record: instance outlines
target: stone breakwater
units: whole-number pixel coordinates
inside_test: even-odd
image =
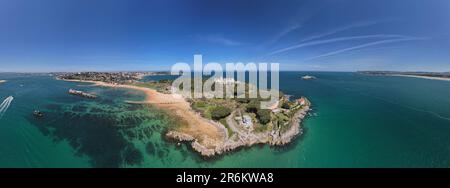
[[[172,95],[160,93],[155,90],[148,88],[130,85],[111,84],[98,81],[74,80],[62,79],[68,81],[92,83],[97,86],[114,87],[119,87],[143,91],[147,96],[143,103],[148,103],[167,110],[176,115],[187,124],[182,129],[170,131],[165,134],[166,138],[182,142],[189,142],[192,148],[203,156],[210,157],[221,154],[243,147],[248,147],[257,144],[267,144],[275,146],[285,145],[291,142],[294,137],[301,133],[300,123],[309,109],[310,104],[308,100],[304,106],[296,112],[291,120],[289,129],[283,132],[279,129],[258,133],[234,130],[232,135],[228,135],[228,129],[220,123],[210,120],[204,118],[199,114],[192,110],[189,103],[184,98],[177,98]]]
[[[261,133],[247,133],[235,132],[230,138],[227,134],[225,140],[219,144],[217,144],[213,147],[206,147],[198,140],[191,135],[176,131],[169,131],[166,135],[168,138],[183,142],[190,142],[191,147],[197,152],[201,155],[205,157],[211,157],[216,155],[220,155],[237,149],[243,147],[249,147],[253,145],[260,144],[268,144],[272,146],[281,146],[286,145],[292,142],[295,137],[302,134],[302,130],[300,125],[301,121],[306,117],[307,113],[310,109],[310,103],[308,102],[303,108],[299,110],[294,114],[293,118],[290,123],[290,128],[282,132],[280,129]],[[222,125],[221,125],[224,129],[226,128]]]
[[[79,96],[87,98],[97,98],[97,96],[92,94],[87,93],[85,92],[72,89],[69,89],[68,93],[70,94]]]

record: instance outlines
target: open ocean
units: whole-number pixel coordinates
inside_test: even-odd
[[[205,161],[185,145],[178,146],[165,140],[161,135],[170,122],[161,110],[145,106],[125,103],[126,100],[139,100],[145,98],[141,92],[130,90],[88,86],[89,84],[59,81],[48,75],[0,73],[0,80],[8,80],[4,83],[0,83],[0,103],[4,102],[0,109],[0,167],[450,167],[450,81],[445,81],[403,77],[372,76],[355,73],[309,72],[280,72],[280,87],[283,92],[294,97],[307,96],[313,104],[312,114],[303,123],[304,133],[288,146],[277,148],[266,146],[256,146],[240,150]],[[66,92],[70,88],[96,93],[100,98],[92,100],[70,95]],[[34,108],[44,112],[45,116],[40,119],[32,115]],[[299,77],[307,74],[317,76],[316,80],[303,80]]]

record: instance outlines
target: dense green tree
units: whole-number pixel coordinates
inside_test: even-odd
[[[249,103],[250,102],[249,98],[236,98],[236,101],[240,103]]]
[[[257,100],[254,99],[252,100],[248,103],[246,107],[246,111],[249,112],[256,113],[258,110],[260,106],[260,102]]]
[[[283,103],[281,107],[284,109],[290,109],[290,104],[286,101],[284,102]]]
[[[271,115],[270,110],[266,109],[259,109],[257,112],[257,117],[260,123],[263,124],[267,124],[271,119]]]
[[[216,106],[218,107],[213,107],[211,110],[211,117],[216,120],[218,120],[226,117],[231,114],[231,109],[230,109],[226,107],[220,106]]]

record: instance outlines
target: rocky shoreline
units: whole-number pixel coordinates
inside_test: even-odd
[[[190,142],[191,147],[203,157],[211,157],[222,154],[244,147],[248,147],[259,144],[268,144],[272,146],[283,146],[288,144],[292,142],[295,138],[303,133],[300,125],[302,120],[306,117],[307,113],[310,109],[310,105],[309,100],[306,105],[295,113],[290,123],[290,128],[282,133],[280,129],[261,133],[237,133],[230,137],[226,132],[226,139],[221,143],[217,145],[213,148],[208,148],[203,145],[196,139],[192,136],[178,131],[171,131],[167,132],[166,137],[173,140],[180,142]],[[226,129],[223,125],[219,125]]]
[[[229,135],[227,128],[221,123],[203,118],[201,115],[193,111],[188,103],[183,99],[175,99],[170,95],[158,93],[157,91],[147,88],[129,85],[110,84],[98,81],[75,80],[59,79],[66,81],[85,82],[92,83],[99,86],[118,87],[140,90],[146,93],[147,97],[145,102],[153,104],[157,106],[171,111],[178,115],[190,125],[181,130],[171,130],[165,134],[166,138],[179,142],[188,142],[194,150],[204,157],[211,157],[235,150],[239,148],[252,146],[258,144],[268,144],[272,146],[281,146],[289,144],[297,136],[302,133],[300,123],[305,117],[310,108],[310,102],[306,99],[305,105],[294,114],[291,119],[289,129],[284,131],[280,129],[261,132],[257,133],[239,130],[235,128],[232,135]],[[209,135],[204,135],[204,132],[209,133]],[[211,132],[218,135],[214,136]]]

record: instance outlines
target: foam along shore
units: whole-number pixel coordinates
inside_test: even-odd
[[[429,76],[413,75],[397,74],[393,74],[390,76],[397,76],[406,77],[419,78],[426,79],[437,80],[450,81],[450,78],[438,77]]]
[[[67,81],[82,82],[91,83],[97,86],[125,88],[143,91],[146,95],[145,101],[135,101],[131,103],[138,103],[153,104],[160,108],[168,111],[168,112],[181,120],[181,126],[167,132],[165,137],[180,142],[188,142],[194,150],[198,152],[205,157],[210,157],[221,154],[243,147],[248,147],[257,144],[267,144],[275,146],[280,146],[288,144],[297,136],[302,133],[300,123],[310,109],[310,102],[305,98],[306,104],[295,113],[290,122],[290,126],[288,130],[283,131],[279,129],[258,133],[253,133],[240,131],[232,122],[233,114],[227,118],[228,125],[233,127],[235,134],[229,135],[226,127],[220,123],[215,121],[206,119],[192,109],[190,105],[184,98],[169,94],[160,93],[153,89],[131,85],[126,85],[114,84],[96,81],[72,80],[63,79]]]
[[[291,143],[294,138],[302,134],[302,127],[300,126],[301,122],[305,117],[310,109],[311,103],[305,98],[306,102],[304,106],[295,113],[290,122],[289,127],[285,132],[280,129],[276,129],[269,131],[259,133],[247,132],[237,129],[232,120],[235,112],[228,116],[226,121],[227,121],[228,126],[232,127],[234,134],[230,136],[223,125],[219,125],[224,128],[225,133],[225,137],[224,142],[220,143],[213,148],[208,148],[203,145],[194,137],[190,135],[183,132],[177,131],[171,131],[166,135],[170,138],[172,138],[178,141],[186,141],[191,142],[192,148],[198,152],[203,156],[210,157],[221,154],[238,149],[238,148],[247,147],[258,144],[268,144],[272,146],[283,146]]]
[[[143,101],[134,101],[129,103],[151,104],[165,110],[176,117],[182,122],[182,126],[175,130],[180,133],[181,137],[189,137],[185,140],[194,141],[192,145],[200,145],[204,148],[214,148],[224,142],[226,135],[226,128],[219,124],[205,118],[204,118],[192,110],[189,103],[183,98],[170,94],[163,94],[153,89],[131,85],[125,85],[108,83],[97,81],[73,80],[62,79],[65,81],[91,83],[97,86],[133,89],[141,91],[145,93],[146,97]],[[176,138],[170,135],[175,133],[170,132],[166,135],[170,138]],[[201,153],[203,151],[196,150]]]

